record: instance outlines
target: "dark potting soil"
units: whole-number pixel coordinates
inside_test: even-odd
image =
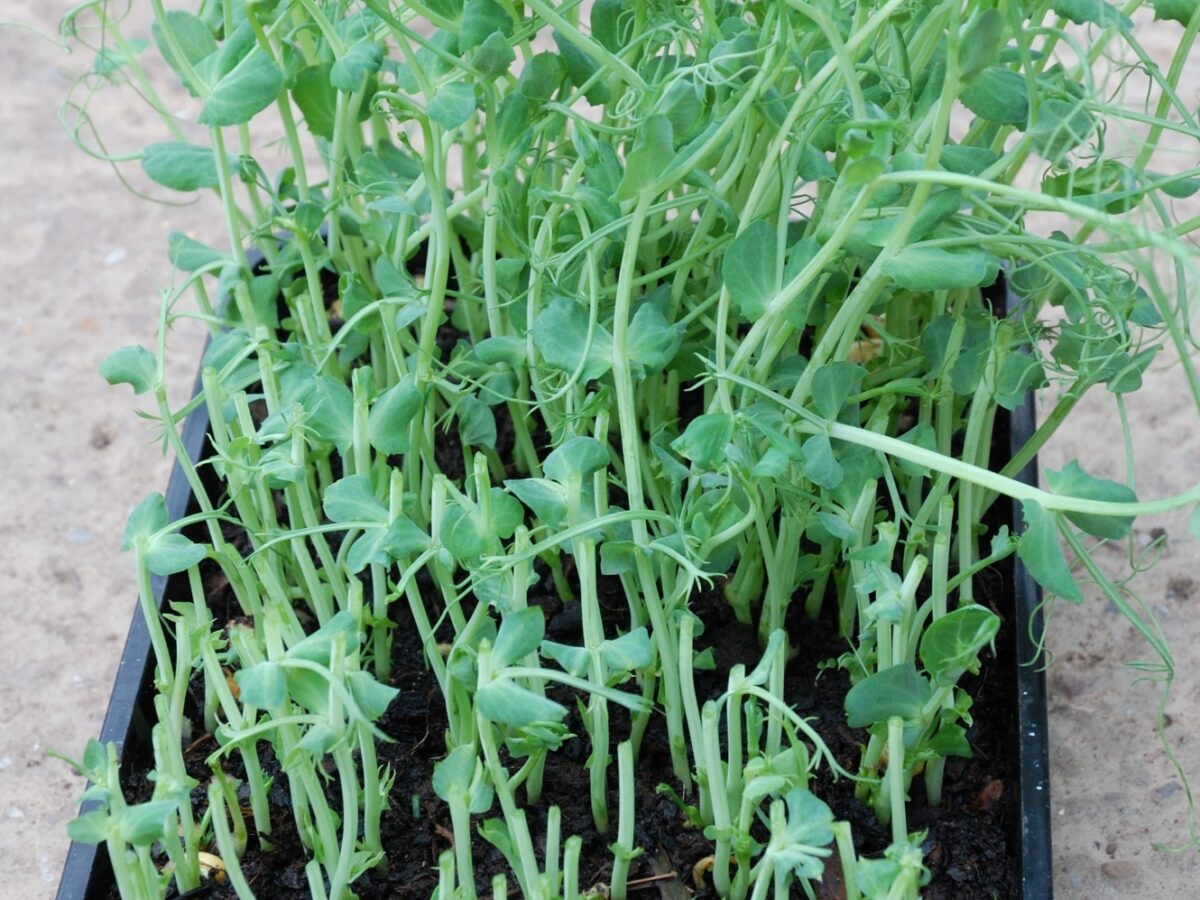
[[[965,686],[975,698],[974,723],[967,733],[976,755],[970,760],[951,759],[946,766],[942,806],[934,808],[925,802],[922,778],[914,779],[908,813],[909,831],[926,829],[925,861],[933,876],[921,895],[929,900],[987,900],[1014,895],[1007,822],[1013,804],[1000,742],[1005,689],[990,660]],[[432,765],[445,755],[446,717],[436,681],[424,665],[416,630],[399,626],[394,633],[392,684],[401,691],[378,724],[395,742],[378,745],[379,763],[391,766],[395,780],[381,824],[387,867],[366,872],[352,886],[359,897],[428,900],[437,885],[437,857],[454,844],[448,810],[432,790]],[[716,897],[702,865],[713,845],[688,823],[672,799],[656,791],[662,782],[679,789],[674,781],[664,718],[653,716],[643,738],[637,765],[635,844],[644,852],[630,864],[630,892],[656,892],[663,897]],[[821,665],[847,648],[830,617],[805,619],[800,601],[790,607],[787,625],[797,652],[787,665],[786,700],[813,724],[843,768],[855,772],[866,731],[846,727],[842,702],[850,684],[847,672]],[[611,835],[598,834],[592,823],[587,759],[591,748],[570,690],[555,688],[549,694],[571,710],[566,724],[574,737],[547,758],[542,801],[525,812],[540,857],[545,838],[546,813],[553,804],[561,808],[562,840],[575,833],[583,839],[580,867],[581,886],[606,886],[611,872]],[[297,834],[282,773],[267,744],[258,744],[265,774],[276,778],[270,797],[272,829],[269,849],[259,844],[252,829],[241,868],[259,900],[303,900],[310,897],[304,866],[310,856]],[[738,623],[718,588],[695,595],[690,606],[706,626],[696,648],[712,647],[715,669],[695,672],[699,702],[721,695],[730,669],[740,663],[752,668],[762,652],[753,627]],[[840,819],[850,822],[859,853],[879,856],[890,841],[890,830],[879,825],[869,807],[855,798],[853,781],[833,779],[825,766],[815,771],[811,786]],[[565,643],[582,643],[578,603],[563,604],[556,595],[545,593],[529,598],[546,611],[548,636]],[[185,749],[189,773],[201,783],[192,796],[197,810],[203,809],[208,771],[205,760],[217,747],[211,736],[203,734]],[[602,578],[601,601],[608,634],[627,629],[630,615],[618,581]],[[509,871],[501,852],[478,836],[473,850],[480,896],[488,895],[493,874]],[[836,853],[826,861],[826,875],[816,894],[823,900],[845,897]],[[131,803],[148,799],[154,787],[143,771],[130,780],[127,791]],[[620,707],[610,707],[612,744],[629,736],[629,718]],[[188,897],[232,898],[236,895],[228,885],[210,882]],[[610,770],[610,819],[616,821],[615,763]],[[229,775],[244,777],[240,757],[236,753],[225,762]],[[191,706],[197,722],[203,683],[196,678]],[[335,782],[326,787],[331,807],[341,808]],[[510,874],[510,897],[520,893]],[[474,818],[476,828],[488,816]]]

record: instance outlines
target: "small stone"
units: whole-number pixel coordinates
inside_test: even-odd
[[[1115,880],[1128,880],[1136,877],[1138,873],[1137,865],[1133,862],[1118,860],[1102,863],[1100,867],[1102,874],[1106,877]]]
[[[1115,841],[1111,841],[1106,845],[1105,850],[1106,854],[1110,857],[1114,857],[1118,846]]]
[[[1181,790],[1181,786],[1176,782],[1172,781],[1157,787],[1154,791],[1155,795],[1160,799],[1165,799],[1170,797]]]
[[[113,437],[109,431],[102,425],[97,424],[92,430],[89,440],[90,445],[95,449],[102,450],[109,446],[113,442]]]
[[[1085,693],[1092,683],[1092,679],[1075,674],[1069,674],[1051,669],[1050,688],[1052,694],[1059,694],[1069,700],[1076,698]]]
[[[1177,601],[1185,601],[1190,599],[1194,594],[1196,590],[1196,583],[1194,579],[1185,576],[1170,579],[1167,584],[1166,593],[1167,599]]]

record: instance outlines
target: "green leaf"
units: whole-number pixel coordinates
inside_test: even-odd
[[[401,515],[391,523],[387,531],[386,546],[389,555],[394,559],[399,560],[413,557],[426,550],[430,543],[430,539],[428,535],[405,515]]]
[[[505,35],[498,31],[494,31],[479,46],[471,56],[469,64],[487,79],[495,79],[509,71],[512,64],[516,60],[516,55]]]
[[[128,843],[136,847],[147,847],[155,842],[163,839],[166,833],[168,819],[178,808],[177,802],[172,800],[159,800],[128,806],[122,812],[120,818],[121,837]]]
[[[431,120],[446,130],[457,128],[468,120],[475,109],[476,101],[474,84],[453,81],[440,87],[428,106],[427,113]]]
[[[1058,164],[1067,153],[1084,143],[1094,131],[1096,123],[1081,101],[1069,101],[1057,98],[1049,98],[1041,103],[1029,132],[1035,149],[1042,158]]]
[[[206,554],[205,548],[176,533],[163,533],[168,525],[168,514],[162,494],[152,493],[134,508],[127,519],[122,546],[123,551],[138,548],[148,568],[157,575],[168,575],[183,571],[202,560]]]
[[[946,144],[943,148],[940,161],[945,169],[958,174],[979,175],[994,164],[998,159],[998,155],[989,148]]]
[[[607,83],[603,78],[592,80],[598,70],[597,64],[568,38],[555,29],[553,36],[558,54],[563,63],[568,81],[576,87],[588,86],[584,95],[586,100],[593,105],[602,105],[610,100],[611,94]]]
[[[385,713],[388,707],[399,693],[399,689],[379,682],[367,671],[358,670],[348,673],[346,677],[350,691],[360,711],[369,722],[375,722]]]
[[[469,395],[461,399],[456,408],[461,438],[464,444],[469,447],[481,447],[489,449],[495,449],[497,438],[497,428],[494,416],[489,406],[477,397]]]
[[[86,775],[91,781],[99,781],[103,779],[108,763],[108,750],[105,744],[94,738],[89,738],[87,742],[83,756],[81,774]]]
[[[1163,20],[1172,19],[1185,26],[1189,23],[1191,18],[1200,6],[1200,0],[1151,0],[1155,10],[1155,20]]]
[[[308,66],[297,72],[291,91],[293,98],[300,109],[309,130],[313,135],[332,141],[336,120],[336,106],[337,94],[330,82],[331,64]]]
[[[907,661],[871,675],[854,685],[846,695],[844,703],[849,726],[857,728],[869,726],[886,721],[894,715],[909,720],[918,718],[932,693],[929,682],[918,673],[913,662]]]
[[[518,80],[517,90],[532,104],[539,105],[546,103],[560,87],[566,75],[565,67],[558,56],[549,52],[541,52],[532,57],[525,66]]]
[[[920,640],[920,657],[927,673],[937,682],[943,685],[953,685],[966,671],[977,672],[979,665],[978,657],[983,648],[993,643],[1000,626],[999,616],[979,604],[959,608],[936,620],[927,627]]]
[[[379,71],[383,61],[383,48],[374,42],[364,41],[351,45],[332,66],[329,73],[330,84],[338,90],[347,93],[352,93],[362,90],[368,77]]]
[[[1046,590],[1071,602],[1080,603],[1083,597],[1070,571],[1060,544],[1055,515],[1046,512],[1036,501],[1028,500],[1021,503],[1022,514],[1026,527],[1019,540],[1017,550],[1018,556],[1034,578]]]
[[[492,0],[468,0],[463,9],[459,31],[458,48],[460,53],[465,53],[483,44],[494,33],[500,33],[502,38],[512,34],[513,28],[513,20],[500,5]]]
[[[130,550],[136,547],[140,538],[148,539],[168,525],[168,514],[163,496],[156,492],[148,495],[131,511],[126,523],[121,550]]]
[[[592,6],[590,17],[591,32],[594,38],[610,52],[617,53],[623,49],[631,37],[634,18],[633,11],[627,7],[624,0],[597,0]]]
[[[128,384],[132,386],[135,394],[141,394],[153,387],[157,378],[157,363],[153,353],[138,344],[121,348],[111,353],[100,365],[99,372],[109,385]]]
[[[478,767],[478,757],[473,744],[464,744],[454,749],[442,760],[435,764],[432,779],[432,786],[438,797],[447,803],[455,796],[466,796],[469,792]]]
[[[1007,29],[1002,15],[998,10],[990,8],[982,11],[972,20],[963,36],[960,46],[959,78],[965,83],[994,62],[999,50],[1005,44]]]
[[[538,607],[532,606],[521,610],[509,613],[503,616],[492,650],[493,665],[497,668],[503,668],[516,664],[535,651],[541,642],[544,635],[544,612]]]
[[[680,324],[673,325],[669,323],[657,303],[647,302],[640,305],[629,323],[627,358],[640,376],[646,372],[657,373],[664,370],[677,353],[683,338],[683,328]]]
[[[399,454],[408,452],[411,448],[410,425],[421,407],[422,396],[413,379],[409,378],[401,381],[378,397],[372,406],[368,415],[368,441],[376,451],[386,454]]]
[[[490,491],[491,509],[491,529],[500,539],[505,540],[511,537],[518,527],[524,522],[525,512],[520,502],[507,493],[501,487],[491,487]]]
[[[600,546],[600,561],[601,573],[609,576],[627,574],[636,571],[637,545],[630,541],[619,541],[607,540]]]
[[[924,293],[938,290],[970,288],[991,284],[998,275],[998,262],[990,254],[977,250],[952,252],[936,247],[916,245],[904,248],[895,256],[885,261],[883,265],[884,272],[895,280],[898,286],[911,291]]]
[[[612,335],[597,321],[592,331],[590,344],[588,338],[588,311],[584,306],[560,295],[540,312],[533,326],[534,343],[543,359],[548,365],[570,374],[578,373],[584,381],[598,379],[612,367]]]
[[[1051,4],[1054,12],[1076,24],[1094,24],[1104,26],[1113,25],[1124,30],[1132,29],[1133,22],[1116,8],[1103,0],[1056,0]]]
[[[510,93],[501,102],[495,114],[496,124],[496,139],[498,146],[494,149],[505,156],[523,146],[528,146],[527,131],[530,115],[529,102],[522,94]]]
[[[1135,492],[1127,486],[1110,480],[1098,478],[1088,474],[1080,467],[1077,460],[1070,460],[1062,471],[1044,470],[1044,478],[1051,491],[1057,495],[1109,502],[1138,502]],[[1067,512],[1065,517],[1091,535],[1118,541],[1129,533],[1133,517],[1105,516]]]
[[[325,491],[323,498],[323,509],[327,518],[334,523],[365,522],[383,525],[388,525],[388,509],[375,495],[369,477],[361,475],[351,475],[343,478],[329,486]]]
[[[816,485],[832,490],[840,484],[844,476],[844,471],[834,455],[829,436],[823,432],[818,432],[805,440],[802,446],[804,458],[803,470],[806,477]]]
[[[107,841],[107,826],[109,815],[107,811],[97,809],[86,813],[70,821],[67,825],[67,834],[72,841],[85,844],[98,844]]]
[[[779,868],[807,881],[820,881],[824,873],[824,857],[828,852],[820,849],[833,842],[834,836],[832,829],[834,814],[826,804],[805,788],[797,787],[790,790],[784,797],[787,810],[786,826],[782,840],[768,845],[768,853]]]
[[[184,192],[217,187],[220,181],[214,151],[209,147],[180,142],[164,142],[152,144],[146,147],[141,158],[141,165],[145,173],[155,182],[170,189]],[[236,172],[240,166],[236,159],[229,159],[230,169]]]
[[[732,417],[726,414],[704,414],[697,417],[690,422],[682,435],[670,443],[671,449],[688,459],[698,468],[712,470],[718,469],[725,458],[725,448],[732,439],[734,431],[734,422]]]
[[[181,232],[173,231],[168,236],[168,258],[174,266],[182,271],[193,272],[217,262],[225,261],[229,258],[219,251],[189,237]]]
[[[1028,85],[1023,75],[1003,67],[990,67],[985,69],[962,91],[960,98],[963,104],[982,119],[1003,124],[1010,124],[1025,128],[1029,116],[1029,96]]]
[[[996,378],[994,396],[997,404],[1010,411],[1018,408],[1028,399],[1032,391],[1043,386],[1047,381],[1039,358],[1033,353],[1011,352],[1005,355]]]
[[[473,516],[459,506],[450,506],[444,515],[439,532],[439,539],[442,544],[458,562],[464,565],[472,563],[488,550],[490,536],[481,532]]]
[[[567,440],[547,456],[543,464],[543,471],[547,476],[560,484],[566,485],[573,475],[582,480],[586,479],[596,472],[606,469],[610,460],[608,450],[600,441],[590,437],[578,436]]]
[[[517,371],[524,363],[526,356],[526,345],[524,339],[511,335],[485,338],[474,345],[474,353],[481,363],[488,365],[506,364]]]
[[[309,728],[296,746],[297,749],[319,759],[329,753],[339,742],[341,735],[324,723],[318,723]],[[284,766],[290,766],[289,761],[285,760]]]
[[[847,362],[834,362],[823,366],[814,373],[812,384],[812,396],[817,409],[825,419],[836,420],[849,397],[858,392],[866,372],[861,366]]]
[[[859,542],[859,534],[855,531],[847,518],[828,512],[819,512],[816,517],[820,523],[832,537],[843,542],[847,548],[854,548]]]
[[[961,192],[951,189],[940,189],[932,192],[917,214],[909,229],[907,240],[910,244],[921,240],[960,209],[965,204]],[[865,240],[872,246],[881,247],[886,244],[896,225],[904,218],[903,214],[897,216],[878,219],[866,224],[862,229]]]
[[[202,561],[206,555],[205,546],[194,543],[179,533],[157,534],[145,545],[144,558],[148,569],[155,574],[165,576],[184,571]]]
[[[551,641],[543,641],[541,647],[542,655],[556,662],[567,672],[577,677],[585,677],[591,666],[592,654],[586,648],[577,646],[567,645]]]
[[[335,638],[341,637],[344,641],[345,653],[351,653],[358,647],[358,622],[351,612],[344,610],[333,615],[325,624],[290,647],[286,654],[289,659],[305,660],[329,668]],[[321,684],[327,686],[322,678]]]
[[[307,423],[314,435],[321,440],[343,450],[349,448],[354,441],[353,424],[353,396],[349,388],[341,380],[326,376],[316,376],[300,400],[308,414]]]
[[[633,147],[628,154],[624,173],[617,190],[616,200],[621,201],[635,198],[646,189],[656,193],[666,187],[656,183],[668,169],[674,157],[673,125],[666,115],[653,115],[646,118],[641,124]]]
[[[505,485],[523,503],[531,509],[540,522],[553,530],[560,529],[567,515],[566,495],[563,487],[549,479],[531,478],[505,481]]]
[[[475,696],[476,708],[486,719],[500,724],[522,727],[539,722],[561,722],[568,710],[561,705],[517,684],[506,677],[500,677],[479,688]]]
[[[282,707],[286,699],[286,676],[283,666],[276,662],[265,661],[239,671],[234,676],[240,691],[240,698],[243,702],[264,710],[277,710]]]
[[[742,317],[752,321],[758,319],[775,293],[778,264],[777,231],[770,223],[760,220],[750,225],[739,234],[726,250],[722,267],[723,280],[732,300]]]
[[[245,123],[276,100],[284,84],[283,74],[273,61],[259,48],[250,52],[227,74],[216,83],[204,103],[198,120],[201,124],[213,126],[231,126]]]
[[[387,565],[392,561],[387,549],[387,531],[381,527],[373,526],[366,529],[355,537],[346,553],[345,562],[346,570],[352,575],[356,575],[371,565]]]
[[[181,10],[166,11],[165,21],[156,17],[152,25],[152,36],[162,56],[180,77],[181,81],[192,96],[199,96],[204,85],[193,85],[184,74],[183,67],[172,51],[166,39],[165,31],[170,31],[185,61],[193,67],[217,51],[218,46],[210,28],[196,16]]]
[[[619,672],[630,672],[647,668],[653,662],[654,652],[647,630],[644,626],[639,626],[622,636],[602,642],[599,648],[600,655],[610,673]]]

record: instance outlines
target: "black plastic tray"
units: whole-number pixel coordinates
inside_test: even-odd
[[[116,743],[123,781],[136,767],[152,765],[151,730],[155,715],[153,702],[155,662],[145,618],[136,602],[133,615],[99,738],[102,743]],[[57,892],[57,900],[95,900],[104,896],[115,882],[107,852],[99,845],[71,842]],[[207,408],[202,403],[185,420],[181,437],[184,450],[193,464],[199,463],[206,446],[209,423]],[[193,492],[177,461],[171,471],[165,496],[169,520],[174,521],[188,515]],[[156,604],[160,609],[169,577],[151,575],[151,585]],[[94,803],[83,803],[80,814],[98,806]],[[194,394],[199,395],[201,388],[198,378]]]
[[[1008,681],[1013,721],[1008,738],[1009,780],[1019,783],[1008,846],[1018,850],[1013,861],[1019,900],[1052,900],[1052,869],[1047,715],[1045,679],[1039,649],[1031,636],[1042,632],[1041,590],[1026,569],[1012,556],[1009,582],[1014,586],[1012,626],[1014,639],[1007,644],[1015,651],[999,661],[1000,676]],[[123,778],[137,766],[151,765],[150,732],[153,719],[153,655],[144,618],[136,606],[99,740],[117,744]],[[97,845],[71,843],[57,892],[57,900],[100,900],[112,887],[113,877],[108,857]],[[1005,419],[1002,409],[997,417],[996,439],[1006,441],[1010,455],[1023,446],[1036,428],[1033,396]],[[198,463],[205,449],[209,421],[206,408],[201,404],[185,421],[181,440],[191,462]],[[178,463],[171,473],[165,498],[171,521],[187,516],[192,491]],[[151,581],[156,601],[160,606],[169,579],[155,576]],[[1029,463],[1017,477],[1031,486],[1037,482],[1036,462]],[[1010,522],[1016,523],[1019,511],[1013,503]],[[92,807],[85,803],[81,813]]]

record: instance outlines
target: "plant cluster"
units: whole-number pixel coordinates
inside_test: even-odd
[[[389,864],[380,830],[394,773],[378,760],[398,635],[415,635],[445,711],[432,778],[454,838],[439,860],[437,896],[579,897],[593,887],[556,808],[532,826],[549,758],[571,742],[586,742],[593,827],[612,842],[604,889],[622,899],[636,859],[637,764],[648,728],[665,728],[672,770],[658,775],[711,845],[710,885],[723,897],[810,895],[835,859],[849,898],[915,898],[928,874],[905,808],[914,780],[938,804],[946,758],[970,755],[971,696],[963,687],[1001,627],[979,574],[1015,553],[1053,596],[1081,601],[1080,580],[1096,583],[1163,655],[1151,672],[1169,681],[1172,663],[1154,623],[1090,560],[1094,542],[1127,540],[1133,516],[1197,501],[1197,491],[1151,503],[1073,463],[1036,489],[1014,479],[1089,388],[1106,388],[1121,407],[1164,342],[1179,347],[1197,401],[1184,289],[1195,254],[1170,202],[1200,190],[1199,169],[1163,174],[1149,169],[1163,131],[1200,137],[1194,113],[1174,89],[1200,27],[1195,3],[1159,0],[1154,11],[1187,27],[1169,72],[1149,63],[1124,8],[1101,2],[605,0],[205,0],[177,10],[153,0],[149,41],[125,34],[117,4],[91,0],[68,15],[64,30],[99,54],[63,113],[81,144],[94,130],[86,99],[107,83],[138,91],[171,133],[131,158],[163,189],[217,193],[229,239],[222,250],[173,233],[168,252],[181,281],[164,293],[159,348],[124,347],[106,360],[102,374],[146,397],[194,492],[194,514],[172,523],[158,494],[134,509],[127,528],[156,657],[153,799],[126,804],[113,751],[93,742],[80,765],[100,805],[71,824],[75,839],[105,842],[124,898],[195,890],[211,852],[242,899],[254,896],[238,860],[273,840],[273,786],[285,785],[313,898],[346,899],[364,873]],[[804,617],[834,619],[845,643],[826,649],[851,675],[845,721],[865,732],[860,761],[847,772],[784,690],[789,658],[805,639]],[[697,592],[715,587],[762,644],[758,665],[732,667],[718,696],[697,692]],[[851,778],[893,835],[885,857],[861,858],[850,830],[812,790],[814,773]],[[172,321],[197,316],[212,330],[196,398],[178,410],[168,404],[163,361]],[[1062,388],[1043,425],[1014,458],[993,464],[996,417],[1050,382]],[[142,57],[152,46],[193,100],[182,118],[162,98]],[[547,638],[544,594],[579,609],[578,643]],[[183,417],[204,408],[212,454],[190,463],[179,439]],[[201,732],[216,738],[203,780],[189,774],[184,747]],[[501,851],[509,872],[477,884],[477,837]],[[984,526],[989,508],[1020,501],[1022,531]],[[1002,270],[1023,304],[1006,312],[988,300]],[[1141,112],[1123,105],[1126,78],[1148,83]],[[1113,133],[1136,124],[1147,130],[1136,152],[1116,145]],[[151,576],[174,576],[159,613]],[[213,606],[214,583],[234,600],[232,618]],[[616,591],[627,608],[615,618],[600,599]],[[1173,284],[1155,273],[1156,256],[1172,260]]]

